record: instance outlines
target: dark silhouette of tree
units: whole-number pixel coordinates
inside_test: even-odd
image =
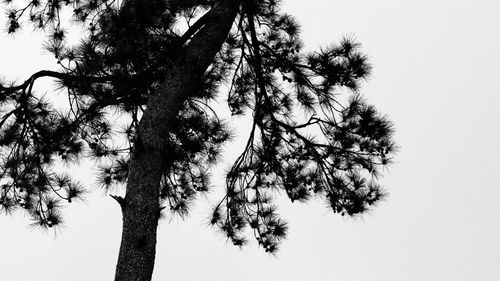
[[[55,227],[61,223],[61,205],[81,199],[85,188],[54,166],[61,160],[69,164],[77,164],[82,157],[90,157],[101,162],[98,180],[103,187],[126,186],[125,197],[113,196],[121,205],[123,216],[123,233],[115,280],[150,280],[154,264],[157,222],[164,209],[181,216],[188,215],[190,203],[209,189],[209,168],[219,160],[222,147],[232,136],[228,127],[210,106],[223,85],[227,85],[227,103],[233,115],[251,114],[253,122],[247,143],[227,174],[225,196],[214,206],[210,223],[224,232],[234,245],[241,246],[246,243],[247,232],[254,236],[265,251],[274,253],[287,231],[287,224],[277,214],[273,199],[277,191],[284,191],[292,202],[320,198],[325,200],[333,212],[351,216],[363,213],[385,195],[375,180],[382,168],[390,162],[395,150],[390,122],[357,94],[359,85],[370,74],[370,66],[355,41],[347,37],[339,43],[311,53],[303,51],[299,26],[293,17],[281,11],[277,0],[22,0],[17,4],[7,0],[8,32],[13,34],[25,20],[48,35],[47,47],[61,67],[57,70],[44,70],[34,73],[23,83],[0,83],[1,118],[0,122],[1,172],[0,207],[6,214],[22,208],[33,218],[34,224],[43,228]],[[33,91],[36,80],[50,76],[67,93],[68,107],[57,110],[49,100]],[[74,20],[84,27],[84,35],[77,46],[67,44],[63,18],[64,10],[72,11]],[[339,97],[346,89],[352,92],[350,99]],[[122,126],[118,128],[114,118],[118,113]]]

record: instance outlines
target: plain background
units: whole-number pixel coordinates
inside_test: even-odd
[[[382,0],[378,1],[284,0],[284,9],[297,17],[303,28],[303,38],[308,48],[313,49],[335,41],[345,34],[355,35],[374,65],[374,74],[361,92],[395,123],[397,141],[401,148],[395,163],[386,172],[382,182],[390,192],[390,197],[372,212],[358,219],[346,219],[330,213],[321,201],[293,205],[284,200],[280,207],[282,215],[289,221],[290,231],[276,258],[268,255],[254,243],[241,250],[226,242],[222,236],[206,226],[207,204],[202,199],[189,219],[161,223],[154,280],[266,280],[289,281],[300,280],[383,281],[416,280],[491,281],[500,280],[498,265],[500,261],[500,183],[500,128],[499,124],[500,92],[498,85],[500,58],[500,5],[498,1],[431,0],[411,1]],[[98,189],[87,197],[87,203],[73,205],[66,209],[66,228],[56,235],[28,229],[29,219],[19,214],[12,217],[0,216],[0,281],[67,281],[112,280],[121,234],[121,215],[117,204]],[[0,43],[0,72],[5,78],[23,80],[33,71],[54,68],[54,60],[44,54],[40,47],[40,36],[34,35],[27,29],[16,37],[2,35]],[[84,182],[92,187],[94,174],[86,165],[79,168]],[[216,189],[222,187],[222,176],[219,172],[214,175],[213,183]],[[54,95],[50,87],[40,83],[38,89]],[[234,156],[239,151],[231,147],[227,153]]]

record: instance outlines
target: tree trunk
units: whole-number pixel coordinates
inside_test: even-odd
[[[150,97],[145,111],[139,125],[133,153],[132,152],[125,198],[122,203],[123,225],[122,238],[116,270],[115,281],[150,281],[154,266],[158,217],[160,212],[159,197],[160,178],[168,169],[168,138],[170,130],[169,126],[177,116],[184,102],[193,94],[199,81],[221,47],[228,34],[239,9],[240,1],[234,0],[220,0],[209,12],[209,17],[206,23],[192,38],[182,53],[173,64],[156,94]]]

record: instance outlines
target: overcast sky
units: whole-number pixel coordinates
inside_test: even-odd
[[[185,221],[161,222],[154,280],[217,280],[226,281],[264,280],[285,281],[310,280],[361,281],[442,281],[500,281],[499,263],[500,259],[500,149],[500,91],[498,85],[500,78],[500,2],[492,0],[465,1],[461,0],[380,1],[366,0],[337,1],[329,0],[283,0],[285,9],[297,17],[303,28],[303,37],[308,49],[323,46],[340,38],[344,34],[354,34],[374,65],[373,75],[361,92],[395,123],[397,141],[401,148],[394,164],[386,172],[382,182],[391,196],[372,212],[356,220],[342,218],[329,212],[321,201],[312,201],[304,206],[285,202],[280,207],[281,213],[289,222],[290,232],[277,257],[269,256],[254,243],[241,250],[226,242],[222,236],[206,226],[207,207],[204,202],[194,209],[191,217]],[[121,232],[121,214],[116,203],[99,190],[88,196],[87,204],[73,205],[66,209],[66,228],[56,235],[28,229],[29,219],[18,214],[12,217],[0,216],[0,281],[68,281],[113,280]],[[43,56],[36,37],[27,30],[15,38],[2,35],[0,40],[0,74],[11,79],[24,79],[33,71],[55,67],[52,58]],[[84,182],[91,185],[93,174],[87,167],[80,167]],[[213,179],[214,186],[222,188],[222,177],[218,172]]]

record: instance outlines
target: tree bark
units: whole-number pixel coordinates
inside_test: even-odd
[[[123,217],[123,227],[122,238],[116,270],[115,281],[151,281],[154,265],[158,219],[160,211],[159,198],[160,179],[163,173],[168,170],[168,138],[170,130],[169,126],[177,116],[183,104],[194,92],[198,83],[220,49],[231,28],[233,22],[239,10],[240,0],[220,0],[209,12],[209,17],[204,26],[191,39],[182,53],[173,64],[157,92],[149,98],[147,106],[139,125],[130,164],[125,198],[121,204]]]

